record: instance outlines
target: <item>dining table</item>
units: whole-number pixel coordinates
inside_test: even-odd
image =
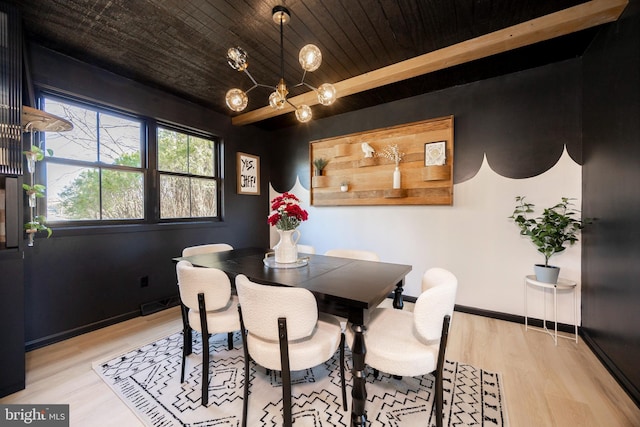
[[[363,426],[367,425],[366,402],[367,397],[365,368],[366,352],[365,332],[370,312],[389,296],[393,296],[393,307],[401,310],[403,306],[402,297],[405,277],[412,269],[411,265],[361,260],[312,254],[299,254],[298,262],[285,264],[274,262],[273,253],[268,249],[253,247],[235,249],[227,251],[173,258],[174,263],[185,259],[195,266],[221,269],[228,275],[233,283],[237,274],[243,274],[256,283],[281,286],[293,286],[307,289],[313,293],[316,298],[319,311],[346,318],[354,333],[354,340],[351,346],[353,365],[353,376],[351,419],[351,426]]]

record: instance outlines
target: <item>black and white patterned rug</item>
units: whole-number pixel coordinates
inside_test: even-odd
[[[199,335],[194,333],[194,353],[187,358],[185,383],[180,383],[182,333],[176,333],[170,336],[106,361],[94,363],[94,369],[101,377],[136,414],[147,426],[241,426],[244,377],[244,361],[239,332],[235,334],[235,349],[229,352],[226,346],[226,334],[214,335],[210,342],[211,351],[209,395],[209,406],[201,407],[201,348]],[[507,417],[500,375],[465,364],[447,361],[444,374],[445,426],[508,426]],[[431,410],[434,397],[432,375],[398,380],[383,374],[375,381],[370,373],[367,378],[367,414],[371,426],[409,427],[414,426],[435,426],[434,414]],[[293,414],[295,426],[350,426],[351,391],[348,387],[348,411],[342,411],[339,368],[339,353],[321,367],[292,373]],[[267,375],[264,369],[252,363],[248,426],[282,426],[281,406],[282,389],[278,372]],[[347,348],[346,384],[351,385],[351,355]]]

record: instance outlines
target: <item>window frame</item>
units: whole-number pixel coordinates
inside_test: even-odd
[[[140,134],[141,140],[140,152],[141,163],[139,168],[121,165],[116,165],[98,161],[93,162],[71,159],[63,159],[47,156],[36,165],[37,181],[47,185],[46,164],[55,164],[92,167],[104,169],[143,172],[143,219],[60,220],[46,221],[53,230],[70,230],[84,228],[101,228],[130,227],[135,225],[182,224],[215,223],[222,222],[223,178],[224,163],[222,139],[212,133],[173,123],[162,121],[109,106],[102,103],[48,90],[39,90],[36,97],[39,108],[44,107],[43,100],[50,99],[76,106],[140,122],[141,128]],[[211,140],[214,145],[213,179],[216,183],[216,216],[202,217],[169,218],[160,219],[160,191],[159,182],[161,173],[158,168],[157,130],[160,127]],[[38,215],[47,215],[48,192],[38,204]],[[43,142],[40,133],[34,133],[35,144]]]
[[[155,164],[154,170],[155,174],[154,184],[157,189],[154,193],[157,198],[155,205],[157,218],[158,223],[194,222],[211,221],[221,221],[222,197],[222,168],[223,160],[222,144],[219,138],[214,137],[209,133],[178,125],[162,121],[155,121],[154,132],[149,128],[149,136],[153,133],[154,160]],[[161,175],[194,177],[210,179],[215,181],[216,189],[216,216],[198,217],[170,218],[161,218],[160,209],[160,179]],[[214,154],[213,177],[208,177],[200,175],[167,171],[160,171],[158,164],[158,144],[157,137],[159,128],[182,133],[187,135],[212,141],[214,145]]]

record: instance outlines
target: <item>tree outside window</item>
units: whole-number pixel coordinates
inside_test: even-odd
[[[50,222],[60,221],[144,219],[144,170],[142,166],[142,133],[143,125],[140,120],[113,114],[85,106],[68,103],[58,99],[44,97],[44,110],[67,119],[75,125],[71,132],[46,134],[45,146],[53,152],[46,162],[47,196],[47,217]]]
[[[75,125],[72,131],[61,133],[50,133],[43,137],[46,148],[53,151],[53,156],[47,156],[44,163],[47,189],[46,214],[49,222],[128,221],[217,217],[216,142],[212,139],[181,132],[164,127],[157,127],[157,150],[159,170],[159,193],[153,197],[150,193],[157,186],[149,186],[145,179],[147,172],[145,130],[147,126],[145,120],[120,114],[91,105],[82,104],[52,96],[45,95],[41,100],[44,110],[67,119]],[[160,218],[145,218],[145,205],[149,200],[160,201]]]
[[[215,178],[215,144],[213,140],[188,134],[159,126],[157,134],[158,148],[158,168],[160,172],[160,219],[174,218],[213,217],[217,216],[217,182]]]

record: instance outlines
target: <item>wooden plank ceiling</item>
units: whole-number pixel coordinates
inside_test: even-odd
[[[302,74],[297,58],[299,49],[307,43],[314,43],[322,50],[323,64],[318,70],[307,75],[305,81],[314,86],[326,82],[337,83],[431,52],[587,2],[583,0],[348,0],[139,0],[9,0],[21,9],[26,36],[36,43],[202,105],[229,116],[238,116],[225,108],[224,95],[229,88],[236,87],[246,90],[253,84],[246,76],[231,69],[225,61],[226,49],[240,45],[249,55],[249,70],[259,83],[275,85],[280,77],[279,28],[271,19],[272,6],[283,4],[291,11],[291,21],[284,29],[284,76],[290,86],[300,81]],[[581,56],[597,31],[597,26],[566,35],[390,84],[341,97],[331,107],[313,106],[314,118],[325,117],[444,88]],[[296,123],[292,113],[256,122],[264,129],[277,129]],[[265,107],[269,93],[269,89],[257,88],[249,93],[249,104],[245,112]],[[291,91],[290,98],[306,91],[302,88]]]

